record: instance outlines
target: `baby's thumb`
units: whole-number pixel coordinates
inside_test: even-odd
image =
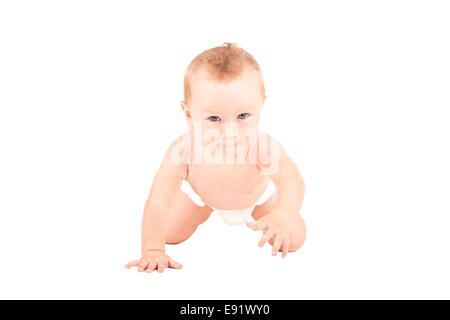
[[[180,269],[182,268],[182,264],[181,264],[177,262],[171,258],[168,259],[169,267],[173,268]]]

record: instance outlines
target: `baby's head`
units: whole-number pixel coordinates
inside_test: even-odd
[[[202,130],[217,129],[220,133],[220,137],[228,141],[248,129],[257,130],[261,111],[266,97],[262,74],[258,64],[252,55],[236,45],[229,43],[224,43],[224,45],[207,50],[195,57],[188,67],[184,79],[184,100],[180,102],[190,128],[193,128],[195,124],[201,124]]]

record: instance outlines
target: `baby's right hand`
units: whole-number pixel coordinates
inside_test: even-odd
[[[133,261],[129,263],[124,267],[128,269],[132,267],[137,266],[138,268],[138,272],[144,272],[150,273],[156,269],[159,273],[163,272],[164,268],[170,268],[181,269],[182,265],[171,258],[162,251],[151,251],[146,253],[138,260]]]

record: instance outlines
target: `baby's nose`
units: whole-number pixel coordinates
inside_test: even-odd
[[[225,125],[224,135],[226,138],[230,138],[237,137],[238,135],[238,129],[236,125],[235,124]]]

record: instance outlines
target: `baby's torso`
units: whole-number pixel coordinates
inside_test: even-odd
[[[227,210],[241,209],[251,207],[263,193],[269,182],[268,176],[260,174],[259,170],[256,164],[188,164],[188,172],[186,180],[189,182],[194,190],[205,203],[208,207]]]
[[[270,181],[269,175],[260,160],[259,149],[259,144],[246,144],[242,149],[238,148],[234,149],[235,153],[234,161],[230,161],[226,156],[226,149],[222,149],[223,161],[213,162],[198,161],[204,157],[195,158],[195,145],[191,130],[184,135],[184,148],[189,151],[185,153],[187,164],[187,170],[185,179],[206,205],[212,208],[224,210],[232,210],[248,208],[255,204],[266,189]],[[269,137],[264,132],[261,137]],[[246,159],[243,161],[237,161],[239,153],[239,159]]]

